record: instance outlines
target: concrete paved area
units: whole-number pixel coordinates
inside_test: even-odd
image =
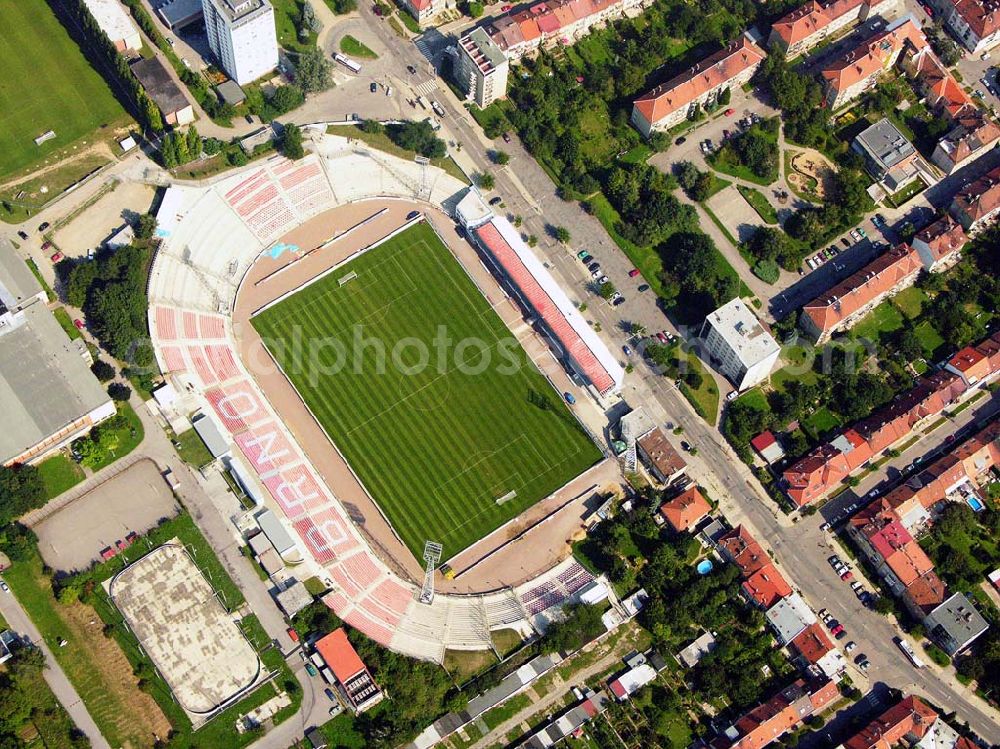
[[[122,182],[112,191],[107,193],[69,222],[56,231],[53,238],[54,244],[67,257],[84,257],[89,249],[98,249],[103,241],[128,221],[133,221],[141,214],[149,212],[155,193],[154,189],[147,185],[131,182]]]
[[[117,574],[107,585],[109,595],[173,692],[174,697],[196,726],[208,718],[216,708],[253,686],[262,675],[262,665],[256,652],[247,640],[230,614],[224,609],[211,586],[180,542],[175,539],[154,550]]]
[[[140,534],[156,525],[160,519],[174,515],[177,510],[177,504],[158,467],[150,460],[141,460],[109,480],[96,486],[90,491],[33,526],[39,540],[39,550],[48,565],[59,572],[86,569],[91,562],[99,559],[101,550],[124,538],[132,531]]]
[[[758,229],[766,225],[757,213],[742,196],[736,186],[730,186],[713,195],[707,202],[708,206],[722,222],[739,243],[748,241]]]

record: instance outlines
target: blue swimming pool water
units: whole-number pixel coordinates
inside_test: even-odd
[[[975,512],[979,512],[985,509],[983,504],[977,497],[971,496],[966,500],[969,505]]]
[[[714,565],[712,561],[708,559],[704,559],[698,563],[696,569],[699,574],[703,575],[707,574],[713,569]]]

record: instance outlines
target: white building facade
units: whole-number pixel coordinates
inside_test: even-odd
[[[240,85],[248,84],[268,73],[278,66],[278,51],[273,8],[267,0],[202,0],[205,25],[210,48],[227,74]]]
[[[702,327],[701,338],[714,364],[741,391],[749,388],[768,378],[779,357],[780,347],[763,325],[741,299],[735,298],[707,316]]]
[[[485,108],[494,101],[506,97],[509,63],[504,53],[480,26],[459,39],[456,77],[460,85],[469,97],[481,108]]]

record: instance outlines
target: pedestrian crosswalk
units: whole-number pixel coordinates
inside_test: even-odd
[[[421,37],[415,40],[414,44],[423,56],[429,61],[433,62],[435,51],[431,48],[426,39]]]
[[[438,84],[437,79],[432,78],[414,86],[414,91],[419,95],[423,95],[427,96],[432,95],[438,90]]]

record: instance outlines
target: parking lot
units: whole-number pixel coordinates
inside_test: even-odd
[[[69,571],[85,569],[94,561],[99,560],[101,550],[123,540],[130,532],[141,533],[156,525],[161,518],[173,516],[178,509],[173,495],[155,463],[144,458],[40,522],[33,528],[38,537],[38,548],[47,565],[58,571]]]

